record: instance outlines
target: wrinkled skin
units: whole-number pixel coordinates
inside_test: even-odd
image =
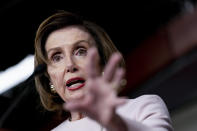
[[[87,64],[86,68],[87,72],[86,87],[85,85],[86,90],[84,94],[79,97],[78,99],[75,99],[64,104],[64,108],[71,111],[74,111],[83,113],[89,117],[101,123],[101,125],[105,126],[107,128],[114,130],[118,130],[117,128],[115,129],[115,125],[113,125],[113,121],[115,121],[119,120],[119,124],[124,128],[120,130],[122,130],[126,128],[123,121],[119,117],[115,112],[116,107],[125,103],[127,99],[120,98],[118,97],[114,88],[117,88],[124,74],[124,70],[122,68],[118,68],[118,64],[121,58],[121,55],[117,53],[114,53],[107,64],[104,69],[104,73],[103,75],[99,72],[98,68],[99,58],[96,48],[90,48],[88,52],[87,60]]]

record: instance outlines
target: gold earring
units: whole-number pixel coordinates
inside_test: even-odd
[[[55,94],[56,93],[57,93],[53,84],[50,84],[50,88],[51,92]]]
[[[122,79],[120,82],[120,85],[123,86],[121,87],[126,86],[127,82],[127,80],[126,79]]]
[[[127,80],[126,79],[122,79],[119,84],[116,84],[111,87],[117,91],[115,92],[120,92],[126,85],[127,84]]]

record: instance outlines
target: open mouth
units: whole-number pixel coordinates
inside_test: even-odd
[[[84,79],[80,77],[77,77],[69,79],[66,83],[66,87],[70,90],[76,90],[84,86],[85,84],[85,79]]]

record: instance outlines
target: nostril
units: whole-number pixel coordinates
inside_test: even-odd
[[[76,67],[72,66],[72,67],[67,68],[67,72],[74,72],[78,70]]]
[[[77,71],[77,68],[73,68],[73,72]]]

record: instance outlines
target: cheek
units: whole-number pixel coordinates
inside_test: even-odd
[[[47,69],[50,79],[50,80],[55,87],[58,88],[56,87],[61,87],[63,79],[63,71],[60,70],[62,69],[57,69],[50,67],[47,68]]]
[[[77,60],[78,64],[79,65],[81,70],[86,74],[88,70],[91,70],[87,68],[88,61],[88,57],[85,57]],[[98,60],[96,63],[95,61],[90,61],[96,64],[92,64],[96,66],[95,67],[96,71],[101,72],[102,70],[102,68]]]
[[[77,58],[76,56],[75,60],[76,64],[84,69],[86,68],[88,60],[87,57],[79,57]]]

